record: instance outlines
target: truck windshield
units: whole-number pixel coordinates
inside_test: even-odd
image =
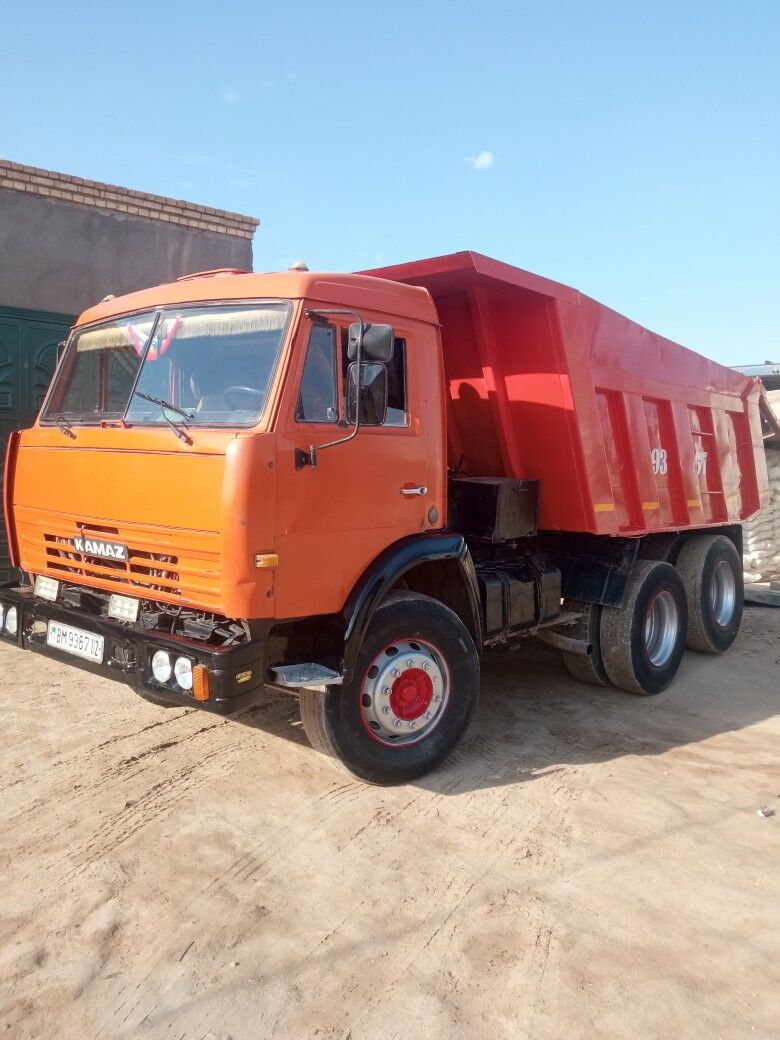
[[[268,303],[254,305],[216,305],[170,309],[123,318],[76,333],[66,351],[42,417],[42,422],[94,423],[125,418],[126,422],[143,425],[165,424],[171,419],[192,426],[253,425],[263,412],[290,313],[289,303]]]

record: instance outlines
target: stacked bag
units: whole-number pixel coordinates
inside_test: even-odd
[[[743,557],[744,579],[746,583],[780,580],[780,451],[767,448],[766,455],[771,494],[769,502],[754,518],[743,525]],[[774,391],[768,395],[773,407],[777,413],[780,405],[780,391]]]

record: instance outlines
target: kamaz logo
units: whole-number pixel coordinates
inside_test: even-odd
[[[77,552],[87,555],[125,562],[128,560],[128,547],[123,544],[103,541],[77,536],[72,539],[72,543]]]

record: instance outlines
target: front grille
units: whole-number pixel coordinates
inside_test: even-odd
[[[109,560],[76,551],[70,539],[45,531],[43,535],[48,570],[58,573],[87,578],[107,579],[137,589],[180,596],[180,576],[176,568],[178,557],[173,555],[135,549],[129,546],[129,561]],[[98,534],[102,537],[118,537],[118,530],[102,527],[98,530],[83,529],[85,534]]]
[[[116,524],[109,526],[80,517],[35,510],[29,507],[16,506],[16,521],[20,552],[25,568],[35,574],[47,574],[60,580],[103,590],[164,602],[219,610],[221,605],[220,541],[217,532],[188,530],[137,524]],[[78,535],[99,540],[122,543],[128,547],[128,561],[121,561],[78,552],[73,544],[73,538]]]

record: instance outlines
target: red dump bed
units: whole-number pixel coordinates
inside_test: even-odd
[[[768,492],[760,413],[761,384],[651,332],[575,290],[476,253],[464,252],[368,272],[390,279],[427,287],[436,303],[441,324],[447,388],[449,465],[473,475],[507,475],[540,480],[539,528],[604,534],[632,534],[740,522],[755,513]]]

